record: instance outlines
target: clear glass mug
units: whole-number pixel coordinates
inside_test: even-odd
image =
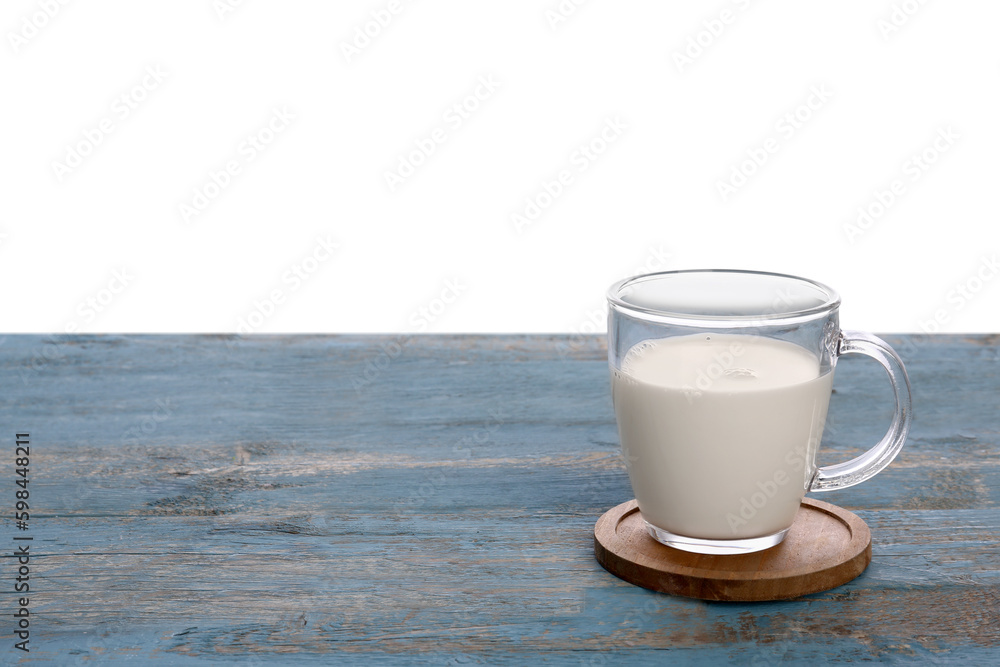
[[[834,290],[811,280],[780,274],[731,270],[697,270],[655,273],[622,280],[609,288],[608,346],[613,399],[622,450],[635,496],[649,533],[661,543],[684,550],[712,554],[748,553],[775,546],[785,539],[805,492],[839,489],[865,481],[887,467],[903,446],[912,417],[909,381],[900,358],[884,341],[870,334],[839,329],[839,296]],[[816,455],[824,427],[837,359],[846,354],[870,355],[886,369],[895,395],[895,414],[885,437],[867,452],[845,463],[817,468]]]

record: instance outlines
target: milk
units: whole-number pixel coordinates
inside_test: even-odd
[[[621,370],[612,372],[612,391],[623,454],[643,518],[652,525],[678,535],[711,540],[735,540],[772,535],[790,526],[815,469],[815,453],[821,438],[832,386],[833,370],[822,375],[817,357],[793,343],[759,336],[710,333],[643,341],[626,353]]]

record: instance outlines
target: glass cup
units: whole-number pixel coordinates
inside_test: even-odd
[[[903,446],[912,416],[909,382],[901,360],[888,344],[871,334],[840,330],[838,313],[840,298],[834,290],[817,282],[788,275],[736,270],[696,270],[655,273],[625,279],[610,287],[608,345],[613,399],[621,445],[633,490],[650,535],[665,545],[697,553],[730,554],[753,552],[779,544],[790,529],[805,492],[839,489],[865,481],[887,467]],[[886,369],[895,395],[895,415],[885,437],[869,451],[845,463],[817,468],[816,455],[824,427],[837,359],[846,354],[870,355]]]

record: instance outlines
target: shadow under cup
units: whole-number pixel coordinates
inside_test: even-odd
[[[910,417],[909,383],[900,359],[885,342],[869,334],[840,331],[838,294],[824,285],[794,276],[746,271],[702,270],[656,273],[623,280],[610,287],[608,345],[612,393],[621,444],[631,484],[649,533],[659,542],[683,550],[713,554],[738,554],[766,549],[781,542],[792,525],[805,492],[847,487],[870,478],[890,463],[904,443]],[[883,440],[863,455],[840,465],[817,468],[815,462],[824,427],[837,357],[850,352],[874,357],[887,371],[894,390],[897,412]]]

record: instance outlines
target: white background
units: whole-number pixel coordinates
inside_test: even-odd
[[[799,274],[830,284],[842,292],[844,327],[889,332],[933,330],[935,313],[943,331],[1000,331],[1000,281],[990,263],[1000,249],[996,192],[1000,141],[1000,4],[990,1],[708,2],[565,2],[413,0],[386,19],[389,0],[374,2],[175,0],[170,2],[5,0],[0,15],[0,278],[5,332],[169,332],[571,332],[603,330],[603,295],[610,282],[640,270],[709,267],[749,268]],[[439,127],[446,140],[392,189],[385,178]],[[897,178],[903,190],[865,229],[856,227],[859,207],[872,207]],[[776,149],[727,195],[718,188],[766,145]],[[195,199],[231,159],[241,168],[210,200]],[[538,198],[563,169],[573,179],[554,199]],[[280,132],[267,133],[275,108],[295,116]],[[459,125],[449,109],[479,92]],[[249,160],[248,135],[271,140]],[[530,199],[547,206],[519,225]],[[946,152],[932,148],[939,131],[952,134]],[[935,162],[913,172],[912,158],[926,152]],[[610,144],[598,139],[607,122],[616,123]],[[338,245],[331,257],[316,244],[320,237]],[[593,158],[582,161],[578,148],[594,141]],[[194,216],[181,211],[198,201],[207,205]],[[494,92],[477,85],[481,77],[498,82]],[[104,122],[112,131],[87,144]],[[785,114],[801,116],[791,134]]]

